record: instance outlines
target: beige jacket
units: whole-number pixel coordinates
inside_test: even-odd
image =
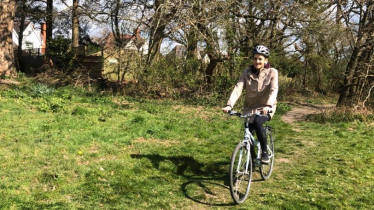
[[[231,94],[230,98],[227,103],[228,106],[229,104],[232,108],[240,96],[244,87],[246,92],[243,114],[255,113],[256,109],[261,109],[268,105],[271,107],[272,113],[269,114],[272,118],[276,109],[278,89],[278,71],[273,68],[265,68],[261,69],[258,76],[252,73],[251,68],[248,68],[243,71],[239,79],[239,80]]]

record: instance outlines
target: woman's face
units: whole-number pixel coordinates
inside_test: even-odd
[[[257,69],[262,69],[264,67],[265,63],[269,62],[268,61],[268,60],[269,59],[264,56],[260,54],[254,54],[253,63],[254,67]]]

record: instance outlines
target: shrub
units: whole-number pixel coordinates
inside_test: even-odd
[[[65,101],[61,98],[51,97],[52,98],[47,98],[45,99],[39,104],[38,109],[43,112],[61,112],[66,111],[67,107],[67,102]]]
[[[42,97],[48,95],[49,95],[53,92],[53,88],[52,88],[45,84],[39,83],[37,83],[37,84],[31,87],[31,91],[33,96],[36,97]]]
[[[281,100],[285,98],[288,94],[289,90],[291,86],[292,80],[293,79],[288,77],[284,75],[283,75],[279,72],[278,78],[279,86],[278,95],[278,99]]]
[[[69,71],[67,72],[74,70],[78,66],[75,54],[71,51],[71,40],[63,37],[58,37],[48,42],[48,44],[47,57],[52,59],[56,67],[64,71]]]

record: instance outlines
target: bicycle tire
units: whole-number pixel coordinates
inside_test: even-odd
[[[270,160],[268,164],[265,164],[261,163],[260,168],[260,173],[263,180],[265,180],[269,179],[272,173],[273,169],[275,156],[274,155],[274,139],[271,132],[271,129],[267,127],[265,127],[265,130],[267,138],[267,153],[269,154],[269,158]]]
[[[252,177],[252,160],[250,152],[246,147],[247,147],[245,143],[241,142],[236,147],[231,157],[230,170],[229,172],[230,176],[230,192],[233,199],[235,203],[239,204],[243,203],[246,199],[249,193]],[[245,170],[246,166],[249,169]]]

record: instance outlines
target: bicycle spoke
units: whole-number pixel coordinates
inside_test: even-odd
[[[240,143],[235,149],[232,156],[230,167],[230,190],[233,200],[237,203],[241,203],[245,200],[248,195],[250,187],[252,173],[251,172],[251,165],[252,163],[248,161],[250,158],[250,154],[246,148],[246,146],[244,143]]]

